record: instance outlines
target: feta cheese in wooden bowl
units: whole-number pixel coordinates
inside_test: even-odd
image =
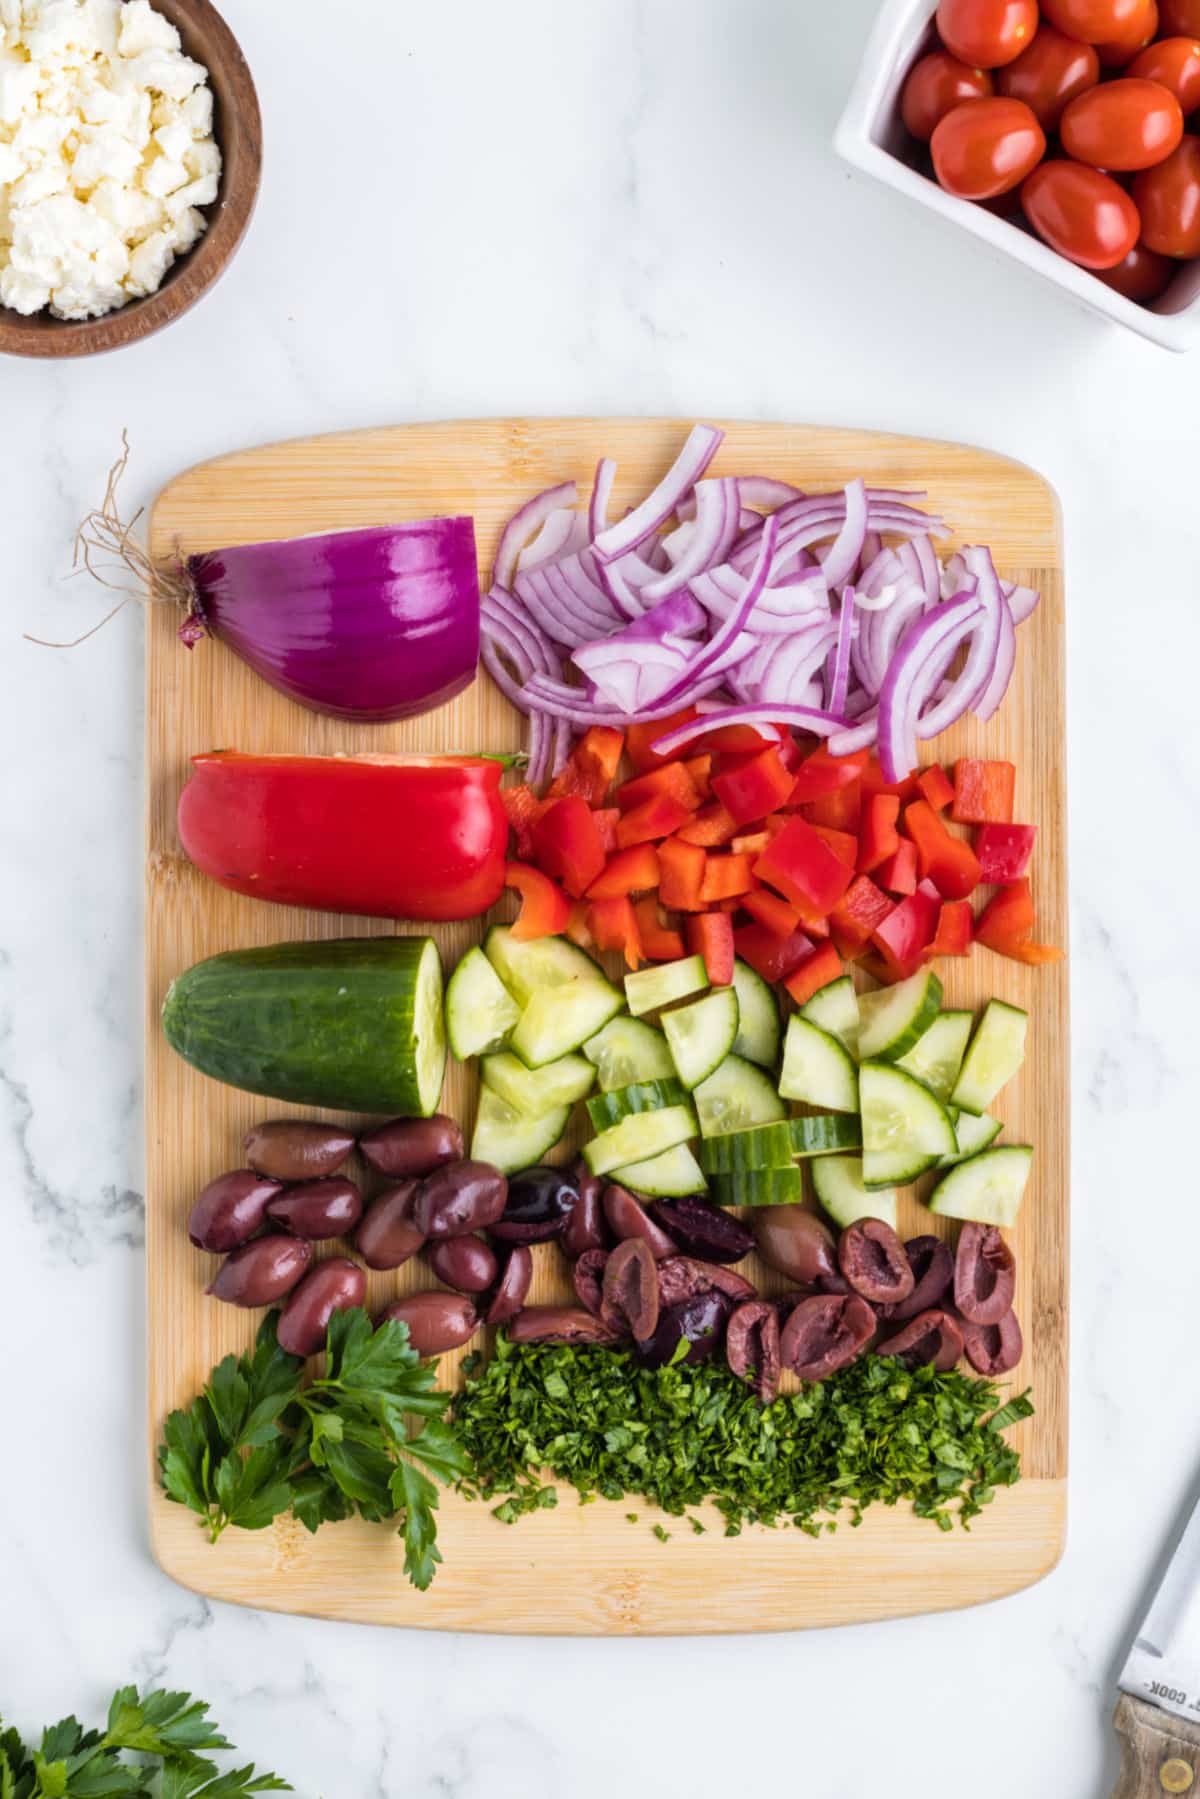
[[[215,283],[238,248],[254,211],[261,171],[261,120],[254,83],[234,36],[209,0],[0,0],[0,352],[45,357],[76,356],[114,349],[148,336],[181,315]]]

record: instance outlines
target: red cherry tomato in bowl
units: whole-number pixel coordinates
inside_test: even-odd
[[[1046,19],[1064,35],[1095,44],[1107,44],[1122,41],[1144,21],[1148,8],[1148,0],[1042,0],[1042,11]]]
[[[1133,198],[1142,220],[1142,239],[1147,248],[1165,256],[1187,259],[1200,257],[1200,138],[1188,134],[1168,160],[1138,174],[1133,184]]]
[[[1048,24],[1042,24],[1030,46],[1015,60],[999,71],[996,84],[1001,95],[1023,101],[1033,110],[1044,130],[1055,131],[1066,105],[1096,85],[1100,77],[1099,57],[1093,46],[1067,37]]]
[[[1097,46],[1102,66],[1106,68],[1126,68],[1158,33],[1159,18],[1156,0],[1143,0],[1143,10],[1123,31],[1117,39],[1105,41]]]
[[[959,60],[972,67],[997,68],[1014,60],[1032,40],[1038,25],[1038,0],[940,0],[936,17],[937,28],[943,44]]]
[[[1094,271],[1097,278],[1130,300],[1145,304],[1157,299],[1165,290],[1178,269],[1178,263],[1147,248],[1139,242],[1121,262],[1110,269]]]
[[[1021,196],[1025,216],[1040,237],[1066,258],[1092,270],[1111,268],[1122,262],[1137,242],[1141,226],[1137,206],[1113,178],[1096,169],[1072,161],[1060,160],[1043,163],[1025,180]]]
[[[902,119],[909,134],[926,143],[941,119],[956,106],[970,99],[988,97],[994,93],[993,76],[983,69],[971,68],[946,51],[940,49],[920,59],[911,70],[905,82],[901,102]]]
[[[1032,110],[1021,101],[997,97],[967,101],[942,118],[931,139],[931,149],[937,180],[945,190],[963,199],[984,200],[1003,194],[1018,186],[1040,161],[1046,150],[1046,137]]]
[[[1200,0],[1162,0],[1160,11],[1161,34],[1165,38],[1178,35],[1200,38]]]
[[[1161,39],[1145,48],[1128,68],[1127,73],[1132,78],[1158,82],[1172,92],[1186,116],[1200,106],[1200,39],[1183,36]]]
[[[1060,131],[1063,148],[1075,159],[1109,171],[1142,170],[1163,161],[1176,149],[1183,136],[1183,112],[1177,99],[1170,91],[1155,81],[1121,78],[1097,86],[1073,100],[1063,112]]]

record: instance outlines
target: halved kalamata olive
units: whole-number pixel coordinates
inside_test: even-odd
[[[781,1341],[781,1362],[804,1382],[821,1381],[851,1364],[860,1355],[875,1333],[877,1321],[871,1306],[861,1297],[853,1293],[850,1297],[820,1296],[803,1301],[793,1309],[783,1329]]]
[[[499,1265],[496,1255],[486,1242],[476,1235],[440,1240],[430,1248],[427,1258],[429,1267],[438,1280],[461,1293],[480,1294],[491,1288],[499,1276]]]
[[[551,1166],[534,1166],[509,1178],[506,1203],[501,1218],[490,1226],[492,1236],[498,1241],[512,1243],[534,1243],[560,1236],[579,1198],[578,1189],[569,1171]]]
[[[311,1240],[325,1240],[347,1235],[358,1223],[363,1213],[362,1194],[354,1183],[344,1178],[330,1178],[310,1181],[288,1188],[269,1203],[267,1210],[270,1219],[294,1235]]]
[[[906,1321],[929,1309],[938,1307],[952,1284],[954,1276],[954,1260],[946,1243],[935,1235],[925,1235],[907,1241],[903,1247],[914,1277],[914,1288],[907,1298],[881,1308],[880,1317],[897,1322]]]
[[[413,1208],[413,1219],[417,1227],[428,1238],[438,1239],[466,1235],[494,1225],[502,1216],[507,1201],[508,1184],[504,1175],[489,1164],[468,1160],[439,1168],[420,1182]]]
[[[368,1267],[378,1270],[392,1269],[402,1265],[423,1247],[426,1238],[414,1221],[414,1209],[420,1183],[414,1178],[387,1189],[376,1198],[359,1225],[354,1244]]]
[[[740,1378],[752,1383],[761,1402],[767,1404],[777,1398],[781,1366],[781,1333],[777,1310],[771,1302],[755,1300],[746,1302],[735,1308],[729,1320],[726,1333],[726,1356],[730,1369]]]
[[[718,1291],[735,1304],[757,1297],[757,1291],[749,1280],[724,1266],[677,1255],[658,1262],[658,1280],[661,1306],[668,1307],[679,1304],[699,1294]]]
[[[391,1121],[363,1135],[359,1140],[359,1151],[370,1167],[394,1180],[423,1177],[441,1166],[463,1159],[464,1143],[461,1127],[453,1119],[443,1115],[435,1115],[427,1119],[400,1119]]]
[[[818,1291],[826,1295],[847,1296],[853,1291],[848,1281],[839,1273],[835,1273],[820,1277],[816,1283]]]
[[[965,1353],[973,1368],[982,1375],[993,1376],[1009,1372],[1020,1362],[1023,1351],[1023,1339],[1021,1329],[1015,1313],[1011,1311],[996,1325],[980,1325],[963,1321],[962,1330]]]
[[[661,1368],[672,1362],[682,1341],[689,1345],[687,1352],[681,1359],[689,1365],[697,1364],[709,1358],[721,1343],[732,1304],[723,1293],[713,1290],[696,1294],[662,1312],[653,1336],[637,1345],[638,1356],[650,1368]]]
[[[304,1240],[281,1234],[259,1238],[237,1249],[226,1258],[207,1291],[222,1301],[247,1308],[270,1306],[285,1297],[302,1279],[312,1260],[312,1246]]]
[[[589,1313],[597,1317],[602,1316],[603,1278],[609,1255],[608,1250],[599,1249],[585,1251],[576,1261],[573,1271],[573,1283],[576,1295],[580,1302]]]
[[[532,1283],[533,1273],[533,1259],[531,1250],[525,1246],[516,1246],[509,1253],[485,1314],[484,1322],[493,1326],[508,1324],[523,1308]]]
[[[755,1248],[754,1234],[736,1218],[696,1196],[690,1196],[671,1201],[656,1200],[648,1208],[649,1215],[685,1253],[715,1263],[731,1264],[741,1260]]]
[[[662,1260],[677,1253],[677,1245],[651,1218],[639,1201],[625,1189],[616,1185],[607,1185],[603,1194],[603,1209],[607,1223],[617,1239],[642,1238],[648,1243],[656,1260]]]
[[[347,1258],[326,1259],[310,1271],[290,1295],[279,1319],[277,1335],[280,1348],[291,1354],[307,1358],[324,1348],[329,1321],[334,1313],[363,1305],[366,1294],[366,1274],[360,1266]]]
[[[954,1299],[958,1310],[967,1322],[984,1326],[998,1324],[1012,1309],[1016,1283],[1016,1266],[1014,1256],[998,1228],[971,1222],[962,1224],[954,1267]]]
[[[508,1328],[509,1339],[515,1343],[545,1343],[565,1345],[612,1344],[617,1338],[601,1321],[582,1309],[559,1306],[535,1306],[524,1308]]]
[[[940,1309],[927,1309],[911,1320],[898,1332],[876,1347],[876,1355],[898,1358],[911,1368],[932,1363],[938,1372],[948,1372],[956,1366],[963,1352],[964,1344],[962,1329],[954,1316]]]
[[[838,1249],[840,1271],[856,1292],[868,1300],[888,1304],[902,1301],[910,1295],[915,1285],[914,1274],[895,1231],[883,1220],[867,1218],[856,1222],[842,1233]]]
[[[444,1292],[430,1291],[408,1296],[389,1305],[376,1320],[377,1325],[395,1319],[408,1325],[412,1347],[423,1357],[441,1354],[460,1347],[468,1341],[478,1328],[479,1321],[475,1306],[469,1297]]]
[[[608,1257],[603,1276],[601,1317],[612,1329],[626,1329],[638,1342],[650,1338],[657,1326],[660,1310],[656,1263],[649,1246],[642,1238],[631,1238],[620,1243]]]
[[[794,1205],[765,1207],[755,1211],[752,1226],[760,1255],[769,1266],[778,1272],[805,1285],[815,1285],[822,1277],[837,1276],[836,1248],[833,1236],[820,1219]]]
[[[321,1179],[336,1174],[353,1150],[355,1140],[351,1134],[336,1127],[309,1121],[289,1119],[263,1123],[251,1130],[244,1139],[244,1150],[249,1166],[274,1179],[288,1182]]]
[[[580,1157],[571,1167],[570,1174],[579,1196],[567,1217],[559,1242],[562,1252],[573,1261],[589,1251],[607,1249],[612,1239],[604,1216],[602,1201],[605,1183],[602,1178],[592,1175]]]
[[[230,1172],[209,1183],[201,1192],[192,1207],[188,1221],[188,1236],[195,1247],[223,1255],[246,1244],[264,1224],[269,1203],[282,1191],[281,1184],[248,1169]]]

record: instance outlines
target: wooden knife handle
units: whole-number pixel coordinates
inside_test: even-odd
[[[1114,1712],[1114,1725],[1121,1739],[1122,1771],[1112,1799],[1163,1799],[1163,1795],[1188,1795],[1190,1799],[1200,1799],[1200,1726],[1176,1717],[1156,1707],[1123,1694]]]

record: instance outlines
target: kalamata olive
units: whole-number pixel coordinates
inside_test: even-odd
[[[429,1266],[436,1278],[460,1293],[480,1294],[492,1287],[499,1274],[499,1265],[496,1255],[486,1242],[476,1236],[465,1236],[438,1241],[429,1249],[427,1257]]]
[[[907,1366],[916,1367],[932,1363],[937,1372],[948,1372],[956,1366],[963,1353],[964,1345],[963,1333],[957,1320],[942,1309],[927,1309],[905,1324],[899,1332],[877,1345],[875,1354],[901,1359]]]
[[[523,1309],[508,1328],[509,1339],[516,1344],[545,1343],[565,1345],[612,1344],[617,1338],[601,1321],[582,1309],[563,1306],[534,1306]]]
[[[603,1278],[609,1255],[607,1249],[588,1250],[577,1259],[573,1271],[573,1283],[577,1298],[589,1313],[597,1317],[602,1316]]]
[[[485,1323],[496,1326],[508,1324],[522,1309],[528,1296],[533,1276],[533,1258],[531,1250],[524,1246],[516,1246],[509,1254],[485,1314]]]
[[[337,1127],[309,1121],[287,1119],[263,1123],[251,1130],[244,1139],[244,1150],[249,1167],[274,1179],[287,1182],[321,1179],[337,1174],[355,1146],[353,1135]]]
[[[783,1329],[781,1341],[781,1363],[805,1382],[821,1381],[851,1364],[863,1351],[876,1331],[876,1314],[864,1299],[853,1293],[850,1297],[820,1296],[803,1301],[792,1310]]]
[[[816,1284],[819,1292],[826,1295],[847,1296],[853,1291],[848,1281],[838,1272],[820,1277]]]
[[[731,1264],[741,1260],[755,1248],[754,1233],[737,1219],[697,1196],[688,1196],[672,1201],[655,1201],[647,1208],[651,1217],[685,1253],[713,1263]]]
[[[592,1250],[603,1250],[609,1247],[611,1238],[604,1215],[602,1200],[605,1182],[591,1173],[579,1158],[571,1167],[571,1177],[578,1193],[578,1200],[568,1214],[559,1242],[564,1255],[573,1260]]]
[[[356,1233],[355,1246],[369,1268],[379,1270],[392,1269],[402,1265],[423,1247],[426,1237],[414,1221],[414,1211],[420,1184],[414,1178],[387,1189],[376,1198],[362,1220]]]
[[[725,1349],[729,1367],[740,1379],[751,1381],[761,1402],[767,1404],[777,1398],[781,1367],[781,1333],[778,1313],[774,1303],[754,1299],[736,1307],[728,1321]]]
[[[965,1352],[973,1368],[982,1375],[995,1376],[1009,1372],[1020,1362],[1023,1351],[1023,1337],[1015,1312],[1010,1311],[998,1324],[980,1325],[963,1321],[962,1330]]]
[[[835,1239],[820,1219],[792,1204],[756,1209],[753,1218],[753,1229],[761,1257],[772,1269],[804,1285],[815,1285],[822,1277],[837,1275]]]
[[[396,1119],[376,1128],[359,1138],[359,1151],[370,1167],[393,1180],[423,1177],[441,1166],[463,1159],[464,1143],[461,1127],[450,1117],[438,1114],[426,1119]]]
[[[648,1243],[656,1260],[662,1260],[677,1253],[677,1245],[651,1218],[639,1201],[625,1189],[617,1185],[611,1184],[605,1187],[603,1195],[603,1210],[608,1225],[617,1239],[641,1238]]]
[[[732,1309],[730,1300],[721,1292],[710,1290],[693,1296],[663,1311],[653,1336],[636,1346],[640,1359],[650,1368],[662,1368],[673,1361],[681,1342],[686,1342],[689,1347],[681,1360],[692,1366],[710,1358],[723,1338],[727,1320]]]
[[[363,1202],[360,1189],[346,1178],[329,1178],[307,1182],[287,1189],[270,1202],[267,1209],[269,1219],[294,1235],[312,1240],[322,1240],[345,1236],[357,1225],[363,1214]]]
[[[897,1322],[903,1322],[916,1317],[920,1313],[939,1306],[952,1284],[954,1276],[954,1260],[946,1243],[932,1234],[908,1240],[903,1247],[914,1277],[914,1289],[906,1299],[883,1306],[879,1316]]]
[[[649,1340],[657,1326],[660,1308],[656,1263],[649,1246],[642,1238],[631,1238],[620,1243],[609,1256],[603,1273],[601,1319],[614,1330],[626,1330],[638,1341]]]
[[[682,1256],[673,1256],[658,1263],[660,1305],[670,1307],[703,1293],[718,1291],[735,1304],[758,1296],[752,1282],[727,1267]]]
[[[891,1226],[879,1219],[865,1218],[856,1222],[843,1232],[839,1241],[838,1256],[841,1273],[859,1295],[874,1302],[889,1304],[903,1301],[912,1293],[915,1283],[914,1275],[900,1241]]]
[[[280,1234],[259,1238],[233,1251],[225,1260],[208,1289],[209,1294],[228,1303],[249,1308],[270,1306],[282,1299],[297,1285],[309,1267],[312,1257],[312,1246],[304,1240]]]
[[[278,1343],[287,1352],[304,1358],[324,1348],[329,1321],[334,1313],[363,1305],[366,1295],[366,1274],[358,1264],[346,1258],[329,1258],[312,1269],[290,1295],[278,1322]]]
[[[414,1205],[414,1222],[426,1237],[436,1239],[466,1235],[495,1224],[504,1212],[508,1190],[506,1177],[489,1164],[476,1161],[461,1161],[434,1171],[420,1183]]]
[[[479,1327],[479,1321],[475,1306],[469,1297],[436,1291],[430,1291],[411,1295],[394,1302],[380,1314],[377,1324],[396,1319],[408,1326],[412,1347],[423,1357],[438,1355],[455,1349],[466,1343]]]
[[[502,1217],[489,1228],[496,1241],[511,1243],[534,1243],[560,1236],[579,1198],[579,1191],[569,1170],[548,1166],[534,1166],[509,1178],[507,1197]]]
[[[971,1222],[962,1224],[954,1267],[954,1298],[957,1309],[968,1323],[985,1326],[998,1324],[1012,1309],[1016,1283],[1016,1264],[1012,1252],[998,1228]]]
[[[188,1231],[190,1241],[197,1248],[223,1254],[245,1245],[264,1225],[269,1204],[281,1190],[280,1184],[249,1170],[238,1170],[223,1175],[208,1184],[197,1198],[189,1214]]]

